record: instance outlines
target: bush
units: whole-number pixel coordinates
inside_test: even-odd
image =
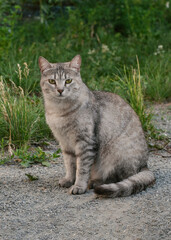
[[[15,33],[15,28],[17,23],[20,18],[21,8],[16,1],[13,5],[13,3],[14,2],[6,0],[8,1],[0,1],[0,25],[1,23],[0,32],[1,39],[0,44],[0,55],[5,55],[12,45],[12,41]]]

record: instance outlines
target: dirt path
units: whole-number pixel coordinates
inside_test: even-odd
[[[64,173],[62,156],[57,163],[48,168],[36,165],[31,168],[23,169],[16,165],[6,165],[0,166],[0,240],[83,240],[163,240],[169,240],[171,235],[171,206],[170,202],[171,198],[171,154],[166,151],[156,151],[150,153],[149,168],[154,172],[157,179],[156,184],[152,187],[136,195],[124,198],[110,199],[98,199],[91,190],[83,195],[77,196],[69,195],[66,189],[62,189],[58,187],[58,180]],[[156,115],[154,122],[163,128],[168,135],[171,136],[171,107],[162,105],[154,108]],[[30,182],[24,173],[29,173],[40,178],[36,181]]]

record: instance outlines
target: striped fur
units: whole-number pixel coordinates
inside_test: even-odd
[[[122,98],[115,94],[107,92],[95,91],[90,91],[83,82],[80,74],[81,58],[78,54],[70,62],[62,63],[50,63],[42,57],[39,58],[39,65],[41,72],[41,80],[40,84],[43,93],[45,109],[46,121],[60,145],[62,150],[66,172],[66,176],[59,180],[59,186],[70,188],[69,192],[72,194],[83,194],[88,188],[94,188],[96,193],[105,196],[126,196],[144,189],[154,181],[154,175],[147,169],[148,153],[147,146],[139,118],[133,110]]]

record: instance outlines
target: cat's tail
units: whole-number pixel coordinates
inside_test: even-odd
[[[155,182],[155,178],[154,175],[149,169],[145,168],[138,173],[122,181],[115,183],[99,185],[94,188],[94,192],[99,195],[106,197],[123,197],[128,196],[132,194],[137,193],[143,190],[147,187],[151,185]]]

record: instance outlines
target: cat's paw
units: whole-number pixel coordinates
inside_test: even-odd
[[[86,187],[79,186],[75,185],[74,185],[70,188],[69,192],[70,194],[74,194],[74,195],[78,194],[82,194],[86,192]]]
[[[63,178],[59,180],[59,186],[67,188],[71,187],[73,185],[73,181],[69,179],[65,178]]]

